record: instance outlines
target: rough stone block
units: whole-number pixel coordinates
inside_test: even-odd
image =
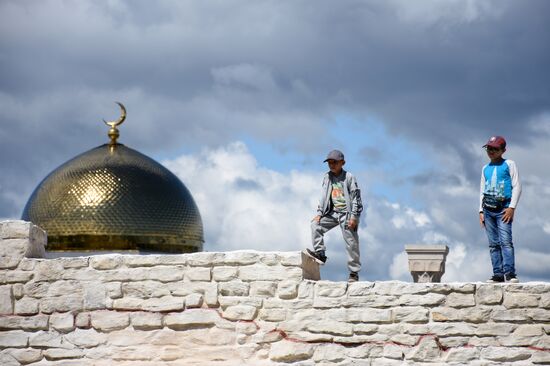
[[[39,309],[39,301],[36,299],[28,297],[24,297],[15,302],[14,313],[20,315],[33,315],[38,313]]]
[[[498,308],[493,310],[492,317],[493,321],[500,322],[517,322],[526,321],[530,319],[529,314],[523,309],[508,309]]]
[[[347,313],[347,321],[355,322],[372,323],[390,323],[392,320],[392,311],[388,309],[349,309]]]
[[[126,328],[130,324],[129,314],[121,312],[111,311],[96,311],[91,313],[91,324],[94,329],[104,332],[109,332]]]
[[[373,290],[375,294],[380,295],[396,295],[400,296],[408,294],[427,294],[434,287],[429,285],[440,285],[438,284],[412,283],[403,282],[399,281],[382,281],[374,283],[374,287]]]
[[[159,281],[142,281],[122,283],[122,295],[135,298],[140,298],[144,299],[158,297],[166,296],[170,295],[170,290]]]
[[[7,285],[9,286],[0,286],[0,315],[11,314],[13,314],[14,310],[14,298],[12,288],[12,286]]]
[[[122,289],[122,283],[118,282],[110,282],[105,284],[105,290],[108,297],[112,299],[117,299],[122,297],[123,296]]]
[[[29,334],[21,330],[15,330],[11,331],[0,331],[0,348],[18,348],[27,347],[29,338]]]
[[[214,281],[222,282],[229,281],[236,279],[237,277],[238,268],[236,267],[224,266],[220,267],[214,267],[212,271],[212,277]]]
[[[179,311],[184,309],[185,303],[185,299],[180,297],[165,296],[160,298],[154,298],[145,300],[141,300],[141,310],[159,312]]]
[[[482,337],[487,336],[506,336],[512,333],[517,326],[517,325],[513,324],[499,323],[487,323],[483,324],[479,324],[477,328],[475,334]]]
[[[31,282],[24,285],[23,288],[24,295],[36,298],[41,298],[47,295],[47,294],[49,290],[50,284],[46,282]]]
[[[298,293],[298,287],[299,283],[295,281],[287,280],[288,281],[283,281],[279,282],[278,287],[277,293],[279,298],[284,299],[293,299],[297,297]]]
[[[163,283],[180,281],[184,278],[185,266],[158,266],[160,267],[142,268],[144,269],[138,268],[136,269],[145,273],[145,279],[163,282]],[[210,281],[210,269],[194,269],[191,271],[187,271],[186,274],[193,273],[191,276],[193,279],[200,280],[199,278],[207,278],[206,281]]]
[[[315,296],[326,297],[341,297],[345,295],[347,288],[347,283],[343,282],[320,281],[316,284],[315,289]]]
[[[286,319],[286,310],[284,309],[262,309],[259,311],[258,318],[261,320],[273,322],[278,322],[285,321]]]
[[[479,359],[480,353],[479,349],[473,348],[457,348],[453,349],[450,349],[445,359],[446,363],[454,362],[460,364],[464,364],[470,361]]]
[[[417,344],[419,340],[419,337],[405,334],[397,334],[390,337],[390,341],[396,344],[400,345],[413,346]]]
[[[105,344],[107,340],[107,335],[103,333],[99,333],[93,329],[76,329],[75,331],[68,334],[63,337],[65,341],[79,348],[89,348],[96,347],[102,344]]]
[[[328,334],[345,336],[349,336],[353,335],[353,325],[348,323],[343,322],[339,322],[328,320],[322,321],[316,321],[305,324],[305,330],[309,331],[313,333],[321,333]]]
[[[236,305],[234,306],[230,306],[226,308],[222,315],[225,319],[234,320],[253,320],[256,316],[257,311],[256,307],[252,306],[244,305]]]
[[[420,362],[425,362],[434,361],[440,359],[441,351],[437,343],[433,337],[426,337],[421,340],[419,344],[407,353],[406,359],[415,361]]]
[[[540,295],[535,294],[513,293],[505,292],[503,304],[507,309],[520,308],[537,307],[539,302]]]
[[[74,316],[70,313],[57,313],[50,316],[49,324],[51,328],[59,332],[65,333],[71,331],[75,329],[75,321]]]
[[[302,270],[299,268],[279,266],[251,265],[249,266],[239,267],[239,278],[244,281],[280,281],[285,279],[299,281],[302,279]]]
[[[539,303],[539,307],[542,308],[550,309],[550,293],[545,293],[541,295],[541,298]]]
[[[314,347],[309,344],[300,343],[284,341],[282,341],[272,344],[269,354],[269,358],[273,361],[280,362],[295,362],[310,359],[313,355],[314,351]]]
[[[48,315],[42,315],[30,316],[6,316],[0,317],[0,329],[16,329],[29,331],[44,330],[48,330]]]
[[[188,281],[210,281],[211,279],[211,269],[209,268],[194,268],[191,270],[186,271],[185,275],[185,279]]]
[[[404,358],[404,354],[402,349],[400,346],[393,344],[389,344],[384,346],[383,352],[383,356],[386,358],[392,359],[401,360]]]
[[[481,358],[493,361],[500,362],[511,362],[525,360],[529,359],[531,356],[531,352],[527,349],[523,348],[519,348],[505,347],[507,348],[499,347],[487,347],[481,350]]]
[[[270,281],[257,281],[250,284],[250,296],[267,297],[274,297],[277,289],[277,283]]]
[[[200,308],[202,305],[204,301],[203,296],[202,294],[198,294],[194,293],[196,294],[190,294],[185,297],[185,305],[187,309],[194,308]]]
[[[370,295],[374,293],[373,289],[375,284],[374,282],[356,282],[354,283],[350,283],[348,286],[347,292],[348,296],[366,296]]]
[[[97,270],[109,270],[114,269],[120,267],[123,261],[123,257],[118,254],[108,254],[104,255],[97,255],[90,258],[89,265],[93,268]]]
[[[446,337],[451,336],[469,336],[475,333],[476,329],[477,328],[469,324],[461,323],[436,323],[428,325],[432,333],[438,336],[442,336]]]
[[[488,307],[478,307],[472,308],[456,309],[448,307],[439,307],[431,310],[432,320],[436,322],[454,322],[483,323],[488,321],[491,319],[491,315],[492,309]]]
[[[312,358],[313,361],[317,363],[336,363],[342,361],[346,359],[345,347],[335,344],[321,344],[315,348]]]
[[[414,323],[427,323],[429,320],[429,310],[425,308],[419,307],[398,307],[393,309],[393,321],[397,322]]]
[[[33,272],[14,270],[7,270],[9,271],[0,272],[0,284],[10,284],[25,283],[31,280],[34,276]]]
[[[218,290],[220,295],[225,296],[248,296],[250,288],[250,284],[245,282],[237,281],[229,281],[231,282],[226,282],[218,284]]]
[[[216,311],[212,310],[200,309],[192,310],[186,311],[182,313],[176,314],[169,314],[164,317],[164,323],[168,328],[178,330],[183,330],[191,328],[204,327],[211,327],[215,325],[220,319],[220,315]]]
[[[44,298],[40,300],[40,311],[46,314],[50,314],[54,312],[58,312],[77,311],[82,310],[83,306],[83,300],[81,296],[76,296],[70,295],[68,296],[52,297]]]
[[[1,241],[0,250],[0,269],[15,269],[19,264],[24,257],[27,250],[28,243],[28,239],[5,239]]]
[[[25,365],[40,361],[43,357],[41,350],[29,348],[24,349],[10,349],[8,353],[13,357],[20,363]]]
[[[477,286],[475,295],[476,297],[477,304],[485,305],[489,305],[500,304],[502,301],[503,296],[503,292],[502,285],[488,284],[481,284]]]
[[[62,337],[59,333],[55,332],[50,332],[40,331],[29,336],[29,345],[34,348],[60,348],[71,349],[75,347],[71,344],[63,341]]]
[[[84,357],[84,352],[78,349],[67,349],[51,348],[43,351],[44,357],[48,360],[53,361],[65,359],[75,359]]]
[[[472,294],[467,294],[457,293],[453,292],[448,295],[445,302],[447,306],[454,308],[459,308],[470,307],[475,306],[475,302],[474,295]]]
[[[404,295],[398,298],[398,304],[404,306],[434,306],[443,304],[446,300],[446,296],[442,294],[429,293],[424,295],[416,295],[412,294],[408,295]]]
[[[134,329],[139,330],[148,330],[159,329],[163,327],[162,322],[162,315],[158,313],[141,312],[131,313],[130,316],[132,325]]]
[[[298,298],[301,299],[313,299],[314,295],[315,286],[315,282],[306,280],[300,282],[298,289]]]
[[[376,333],[378,329],[378,325],[370,324],[363,324],[359,323],[361,324],[354,324],[353,326],[353,330],[355,334],[368,334],[368,335]]]

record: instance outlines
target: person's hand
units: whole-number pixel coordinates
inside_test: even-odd
[[[479,218],[480,226],[483,228],[485,228],[485,223],[484,216],[483,212],[480,212],[479,214]]]
[[[318,215],[316,216],[311,220],[316,222],[318,223],[320,222],[321,216]]]
[[[352,217],[349,221],[348,226],[351,230],[356,230],[357,226],[357,220],[353,218]]]
[[[514,213],[514,208],[511,208],[509,207],[504,210],[503,218],[502,216],[502,221],[505,223],[510,223],[513,221]]]

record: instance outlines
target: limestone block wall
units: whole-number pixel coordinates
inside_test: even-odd
[[[306,280],[314,272],[299,252],[284,253],[251,251],[176,255],[108,255],[54,259],[28,258],[42,255],[46,235],[31,224],[18,221],[0,222],[0,365],[358,365],[427,365],[431,364],[514,365],[550,364],[550,283],[505,284],[457,283],[420,284],[397,282],[361,282],[353,283]]]

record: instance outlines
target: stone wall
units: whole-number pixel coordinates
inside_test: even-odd
[[[0,222],[0,365],[7,365],[290,365],[373,365],[434,364],[511,365],[550,364],[550,283],[537,283],[494,285],[477,283],[419,284],[399,282],[362,282],[352,283],[304,280],[316,271],[310,268],[304,275],[304,259],[299,252],[285,253],[270,253],[250,251],[177,255],[111,255],[52,259],[28,258],[42,255],[45,236],[41,230],[24,221]]]

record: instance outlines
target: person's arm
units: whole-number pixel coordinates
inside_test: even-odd
[[[511,178],[512,190],[512,194],[511,201],[509,207],[515,209],[519,201],[520,195],[521,197],[522,188],[519,176],[519,173],[516,165],[514,161],[509,162],[508,161],[509,170]]]
[[[357,224],[363,210],[363,206],[359,187],[357,183],[356,179],[353,175],[350,180],[350,184],[349,191],[351,202],[351,219],[355,220]]]
[[[328,181],[327,176],[323,177],[322,190],[320,197],[317,208],[317,212],[315,217],[314,217],[312,221],[316,221],[319,222],[321,217],[323,214],[323,206],[322,208],[325,198],[326,200],[326,193]]]
[[[480,188],[479,203],[479,217],[480,225],[483,229],[485,226],[483,210],[483,196],[485,188],[485,180],[484,173],[485,165],[482,169],[481,174]]]

